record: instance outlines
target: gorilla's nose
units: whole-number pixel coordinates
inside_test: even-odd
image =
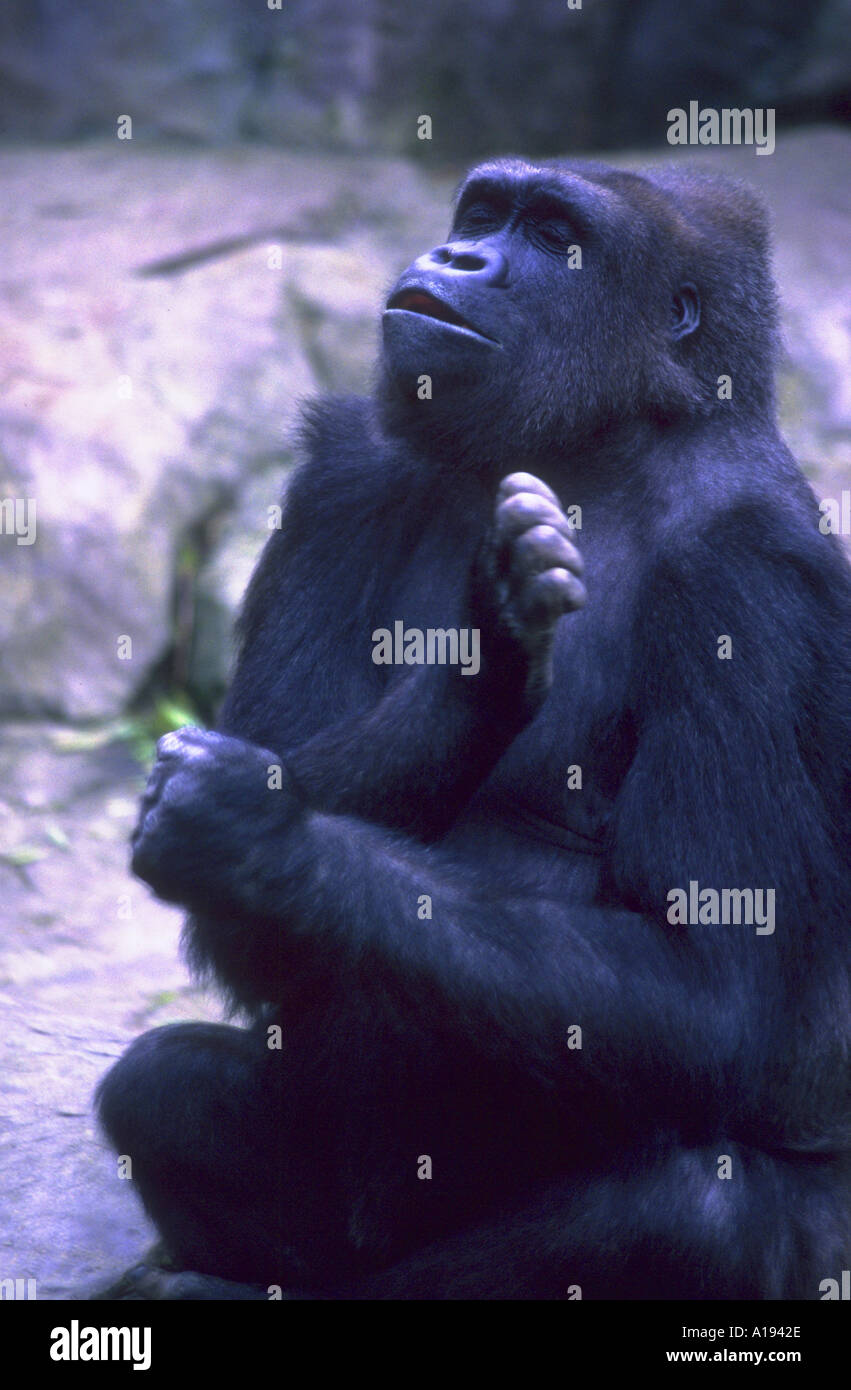
[[[433,274],[436,270],[443,274],[459,275],[487,286],[501,286],[507,282],[508,260],[502,253],[493,247],[466,242],[445,244],[435,248],[417,259],[414,265],[415,269]]]

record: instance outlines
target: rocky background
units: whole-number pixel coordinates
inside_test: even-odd
[[[191,987],[177,953],[180,914],[155,903],[127,871],[127,840],[153,739],[171,726],[213,717],[227,677],[233,616],[293,460],[298,401],[318,391],[368,389],[382,294],[403,265],[445,235],[451,191],[468,160],[486,152],[577,153],[604,149],[611,161],[636,164],[681,155],[664,145],[665,111],[673,104],[775,105],[779,144],[771,158],[740,148],[700,153],[703,161],[756,183],[773,213],[785,336],[780,395],[784,432],[818,492],[835,497],[851,486],[851,131],[846,125],[851,23],[841,0],[809,4],[598,0],[578,10],[547,0],[531,9],[506,0],[424,6],[293,0],[280,10],[246,0],[164,0],[155,6],[108,0],[6,0],[0,27],[0,499],[36,499],[37,542],[0,532],[0,905],[2,917],[0,1069],[0,1279],[36,1279],[39,1298],[65,1298],[137,1257],[149,1233],[91,1124],[93,1084],[130,1038],[150,1024],[218,1014],[218,1004]],[[433,140],[417,140],[417,117],[432,116]],[[131,116],[132,139],[118,139],[119,117]]]
[[[848,117],[851,38],[848,0],[497,0],[430,0],[187,0],[4,0],[0,21],[0,130],[20,140],[74,140],[113,132],[116,115],[132,110],[141,138],[211,144],[247,139],[303,148],[424,155],[416,135],[416,117],[425,111],[436,119],[435,140],[425,153],[439,160],[518,148],[543,153],[657,142],[667,109],[695,98],[711,106],[775,106],[783,123]]]

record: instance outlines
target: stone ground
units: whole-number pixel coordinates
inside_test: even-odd
[[[153,1237],[128,1183],[117,1178],[115,1161],[98,1135],[91,1110],[94,1085],[131,1039],[147,1027],[183,1019],[220,1017],[216,1003],[191,987],[177,949],[182,914],[155,901],[128,872],[128,840],[145,775],[123,742],[88,747],[88,738],[70,752],[68,731],[55,725],[5,726],[0,753],[0,844],[16,843],[15,851],[0,855],[0,912],[3,928],[0,956],[0,1108],[3,1118],[0,1158],[3,1218],[0,1227],[0,1278],[36,1278],[39,1299],[65,1299],[119,1272],[136,1258]]]

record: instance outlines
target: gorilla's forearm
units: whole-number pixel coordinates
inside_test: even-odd
[[[475,676],[466,679],[456,667],[423,667],[392,687],[369,711],[322,731],[287,755],[284,762],[309,806],[330,813],[351,815],[432,841],[446,832],[525,723],[509,691],[490,690]]]
[[[447,1044],[519,1066],[546,1083],[576,1091],[588,1083],[616,1095],[624,1076],[680,1075],[683,1088],[707,1087],[707,1067],[714,1072],[735,1056],[740,1040],[729,1019],[747,1016],[730,998],[712,999],[699,942],[688,952],[675,948],[653,923],[622,909],[559,902],[555,884],[538,897],[493,880],[489,885],[440,850],[347,818],[308,813],[293,824],[283,843],[264,844],[229,884],[233,912],[195,919],[191,925],[193,957],[210,965],[249,1005],[291,997],[293,975],[367,978],[376,1008],[408,1011],[411,1023],[442,1034]],[[567,1048],[567,1029],[580,1025],[584,1043],[578,1054]],[[697,1012],[702,1024],[684,1039],[683,1021]],[[751,987],[748,961],[744,959],[739,979],[743,995]],[[427,899],[429,916],[423,920],[417,909]]]

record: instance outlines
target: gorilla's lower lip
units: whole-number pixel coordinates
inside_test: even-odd
[[[429,319],[449,329],[491,343],[495,341],[476,329],[451,307],[427,291],[409,288],[403,290],[392,296],[384,313],[400,313],[411,314]]]

